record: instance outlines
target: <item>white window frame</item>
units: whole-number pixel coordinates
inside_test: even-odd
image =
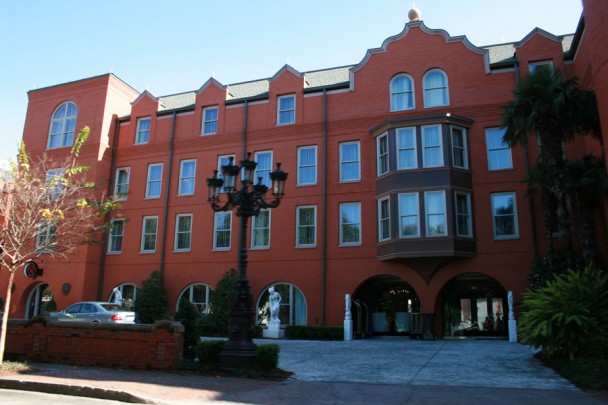
[[[135,140],[135,144],[145,144],[149,143],[151,124],[151,118],[149,117],[141,117],[143,118],[138,118],[137,123],[136,136]],[[143,130],[141,128],[142,123],[144,122],[147,121],[148,123],[148,128]],[[144,134],[145,134],[145,139],[142,139]]]
[[[447,216],[446,198],[446,194],[444,190],[439,190],[435,191],[430,191],[424,192],[425,212],[426,236],[429,237],[443,237],[449,235]],[[429,220],[430,216],[438,216],[443,215],[443,221],[444,229],[443,233],[438,233],[432,234]],[[442,199],[442,212],[430,212],[428,200],[431,195],[440,195]]]
[[[391,239],[391,228],[390,205],[390,198],[391,197],[387,196],[378,200],[378,237],[379,243]],[[382,216],[384,215],[384,207],[386,207],[386,216]],[[384,229],[386,229],[386,234],[384,233]]]
[[[140,253],[156,253],[156,248],[158,233],[158,216],[144,216],[142,220],[142,227],[140,247]],[[151,249],[145,249],[146,236],[150,235],[154,235],[154,247]],[[155,221],[154,232],[152,233],[146,233],[146,225],[148,221]]]
[[[317,239],[317,205],[306,205],[302,206],[296,206],[296,247],[301,248],[309,248],[316,247]],[[300,236],[300,230],[305,227],[312,228],[313,232],[313,243],[302,243]],[[304,224],[300,223],[300,211],[311,209],[313,210],[313,224]]]
[[[196,167],[197,163],[196,159],[188,159],[180,161],[180,171],[178,187],[178,196],[189,196],[194,195],[195,191],[196,175]],[[194,165],[193,172],[193,176],[184,176],[184,166],[191,163]],[[188,181],[192,181],[192,192],[184,192],[184,182]]]
[[[258,183],[258,178],[262,176],[262,184],[263,184],[270,188],[271,186],[270,173],[272,172],[273,162],[273,150],[266,150],[264,151],[256,151],[254,155],[254,160],[257,164],[254,172],[253,183],[256,184]],[[269,163],[268,167],[261,168],[259,158],[263,155],[270,155]]]
[[[452,126],[450,130],[451,130],[451,135],[452,157],[452,166],[468,170],[469,168],[468,155],[468,151],[467,132],[465,128],[460,127]],[[461,131],[462,137],[462,146],[457,147],[454,140],[455,138],[455,131]],[[457,148],[462,154],[463,158],[463,165],[456,165],[456,152]]]
[[[448,77],[445,71],[438,69],[432,69],[424,74],[422,82],[423,84],[423,88],[424,108],[430,108],[446,106],[450,106],[449,88],[449,84]],[[429,88],[427,85],[427,79],[429,75],[436,72],[439,73],[443,76],[444,82],[444,86],[440,87],[435,87]],[[431,91],[435,91],[443,89],[444,95],[445,103],[441,104],[431,104],[427,93]]]
[[[57,227],[53,219],[47,219],[49,220],[44,220],[38,223],[38,227],[36,235],[36,251],[40,253],[49,252],[53,252],[53,247],[48,245],[52,245],[55,240],[57,232]]]
[[[469,238],[473,237],[472,218],[471,193],[463,192],[454,192],[454,211],[455,215],[456,235],[459,237],[465,237]],[[459,197],[464,197],[466,201],[466,206],[467,212],[463,213],[459,211],[459,207],[458,203]],[[462,217],[465,218],[467,225],[468,232],[462,232],[459,219]]]
[[[126,222],[124,218],[113,218],[110,223],[110,231],[108,237],[108,247],[107,254],[118,254],[122,253],[122,247],[124,242],[124,238],[125,224]],[[120,249],[113,249],[115,239],[120,239]],[[123,225],[121,225],[120,233],[114,232],[118,229],[115,225],[119,223]]]
[[[502,240],[517,239],[519,238],[518,217],[516,197],[516,192],[497,192],[490,194],[491,204],[492,226],[493,224],[493,235],[495,240]],[[495,198],[504,196],[511,196],[513,203],[513,213],[508,215],[513,216],[513,234],[503,235],[498,235],[496,231],[497,227],[496,222],[496,209]]]
[[[65,174],[65,168],[54,168],[48,170],[45,175],[45,196],[48,202],[60,200],[63,188],[63,183],[61,179],[63,179]]]
[[[418,157],[417,146],[416,127],[407,127],[405,128],[398,128],[396,131],[397,154],[397,158],[398,170],[409,170],[418,168]],[[402,161],[401,156],[401,151],[413,151],[414,157],[414,166],[405,166],[405,162]],[[413,137],[413,148],[405,147],[401,144],[401,133],[405,133],[407,137],[408,136]]]
[[[202,122],[201,135],[212,135],[217,134],[218,130],[219,108],[218,106],[212,106],[210,107],[203,108],[202,115]],[[215,110],[215,118],[211,119],[207,117],[207,113]],[[215,127],[208,129],[208,125],[211,126],[213,125]]]
[[[285,95],[277,97],[277,125],[290,125],[295,123],[296,119],[296,98],[295,94],[288,94],[290,95]],[[282,100],[293,99],[293,108],[288,109],[282,107]],[[292,118],[290,119],[285,118],[285,116]],[[291,112],[292,116],[289,115]]]
[[[47,142],[47,149],[54,149],[73,146],[76,123],[78,113],[78,109],[75,103],[69,101],[61,104],[56,108],[52,115]],[[54,146],[52,141],[55,137],[59,137],[60,141],[58,145]],[[57,116],[60,109],[65,105],[65,113],[61,116]],[[70,107],[73,106],[75,110],[75,114],[70,114]],[[53,130],[54,127],[59,130],[55,132]]]
[[[211,293],[213,290],[211,286],[205,283],[194,283],[189,285],[179,294],[176,305],[176,311],[178,311],[180,302],[182,298],[186,298],[189,302],[196,306],[198,311],[200,315],[208,315],[211,311],[211,303],[210,299],[211,297]],[[198,302],[194,301],[194,288],[200,286],[204,286],[204,302]]]
[[[218,251],[225,251],[230,250],[231,246],[231,239],[232,215],[232,211],[228,211],[226,212],[216,212],[214,218],[214,225],[213,246],[213,250]],[[226,215],[229,219],[229,227],[226,229],[218,229],[218,217]],[[228,236],[227,238],[228,242],[228,246],[218,246],[218,237],[220,232],[226,233]]]
[[[176,214],[175,228],[174,241],[174,252],[188,252],[191,250],[192,240],[193,216],[191,213],[186,213],[184,214]],[[179,238],[181,234],[188,235],[188,247],[179,247]],[[189,218],[190,222],[189,223],[189,228],[185,231],[180,231],[180,225],[182,218]]]
[[[306,298],[301,290],[294,284],[283,282],[277,282],[271,284],[268,288],[264,289],[258,297],[256,306],[257,322],[258,325],[268,325],[270,314],[268,306],[269,298],[269,288],[272,287],[280,291],[281,298],[279,314],[281,318],[281,325],[307,325],[307,303]],[[284,290],[287,286],[287,291]]]
[[[340,203],[339,210],[339,239],[340,241],[339,246],[343,247],[352,246],[360,246],[362,243],[362,217],[361,202],[350,202],[348,203]],[[355,226],[358,230],[358,240],[352,241],[345,241],[344,227],[350,225]],[[348,207],[356,207],[358,219],[356,217],[354,222],[343,222],[343,210]]]
[[[384,133],[376,138],[377,164],[377,176],[379,177],[389,172],[390,171],[389,148],[389,140],[388,133]],[[382,148],[383,144],[385,146],[385,150],[383,152]]]
[[[148,165],[147,179],[146,184],[146,190],[145,199],[156,199],[161,197],[162,193],[162,185],[163,167],[163,163],[153,163]],[[157,167],[160,166],[160,179],[151,179],[152,169],[153,167]],[[151,189],[151,183],[159,183],[159,190],[158,195],[150,195]]]
[[[421,134],[422,147],[422,151],[423,167],[426,168],[439,167],[443,167],[444,165],[443,140],[442,125],[438,124],[436,125],[430,125],[422,126],[421,128],[422,136]],[[439,133],[439,145],[427,145],[426,140],[425,134],[425,130],[432,128],[437,128]],[[436,164],[431,165],[427,161],[426,154],[426,150],[431,148],[438,148],[440,161]]]
[[[306,146],[298,147],[298,167],[297,186],[311,186],[317,184],[317,148],[316,144],[311,146]],[[314,158],[314,163],[310,164],[306,164],[302,163],[302,152],[307,151],[312,149]],[[301,171],[304,170],[310,169],[311,167],[314,173],[312,181],[307,182],[302,179]]]
[[[490,171],[513,170],[512,150],[508,144],[502,140],[505,130],[498,127],[491,128],[486,128],[485,132],[486,148],[487,154],[488,170]],[[508,165],[498,165],[499,161],[498,162],[494,159],[492,159],[494,153],[500,153],[508,151]],[[491,138],[499,134],[501,141],[501,147],[491,148]]]
[[[252,217],[251,226],[251,249],[270,249],[271,225],[271,209],[261,209],[259,215]],[[267,226],[259,224],[260,215],[268,215],[268,222]],[[260,241],[257,235],[259,234],[255,231],[259,231],[263,233],[267,241],[265,245],[263,239]]]
[[[391,112],[411,110],[415,109],[415,91],[414,80],[409,74],[401,73],[392,78],[389,85],[390,99],[390,110]],[[411,90],[409,91],[395,91],[394,86],[395,82],[401,78],[405,78],[409,81]],[[407,104],[409,94],[411,97],[411,106],[406,106],[406,108],[399,108],[396,104],[395,99],[399,97],[405,97],[405,104]]]
[[[340,182],[343,183],[357,182],[361,181],[361,152],[360,141],[349,141],[339,143],[339,152],[340,162],[339,160],[340,168]],[[343,147],[348,145],[356,145],[358,158],[355,160],[350,161],[345,161],[343,155]],[[345,171],[342,166],[356,164],[357,173],[355,178],[351,178],[345,179]]]
[[[126,201],[128,197],[129,184],[130,180],[130,167],[120,167],[116,169],[115,176],[114,194],[115,198],[119,201]],[[120,176],[121,171],[126,173],[126,182],[120,183],[119,184]]]
[[[420,209],[419,192],[414,192],[412,193],[400,193],[398,196],[399,222],[399,238],[420,238]],[[411,217],[415,217],[416,233],[414,234],[403,234],[403,219]],[[413,198],[415,205],[415,213],[404,213],[403,208],[403,203],[402,201],[406,198]]]

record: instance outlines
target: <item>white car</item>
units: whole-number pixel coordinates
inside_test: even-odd
[[[72,305],[63,311],[50,313],[50,315],[61,321],[75,321],[101,323],[135,324],[135,312],[123,310],[119,305],[108,302],[79,302]]]

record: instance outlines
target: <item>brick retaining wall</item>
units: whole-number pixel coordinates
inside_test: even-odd
[[[184,327],[180,322],[161,321],[154,324],[130,325],[66,322],[58,321],[51,318],[40,317],[32,320],[9,320],[5,353],[6,359],[81,365],[85,365],[141,369],[174,370],[182,360]]]

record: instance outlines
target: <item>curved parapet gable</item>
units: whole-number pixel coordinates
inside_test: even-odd
[[[490,66],[489,51],[486,49],[480,48],[472,44],[465,35],[452,37],[444,29],[430,29],[421,21],[413,21],[406,24],[402,32],[386,39],[380,47],[367,50],[365,57],[356,65],[350,70],[350,87],[352,91],[354,88],[354,74],[365,66],[374,54],[382,53],[386,52],[390,44],[402,39],[409,33],[410,29],[418,28],[425,33],[431,35],[439,35],[443,37],[446,43],[453,43],[460,42],[469,50],[484,57],[484,68],[486,73],[490,73]]]

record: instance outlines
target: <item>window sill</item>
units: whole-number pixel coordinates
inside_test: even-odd
[[[113,255],[118,255],[122,254],[122,251],[110,251],[106,252],[106,255],[112,256]]]
[[[139,254],[146,254],[146,255],[150,254],[154,254],[157,252],[154,250],[152,251],[139,251]]]
[[[339,247],[355,247],[362,246],[362,244],[361,242],[358,242],[354,243],[341,243],[340,242]]]
[[[317,247],[316,244],[314,245],[296,245],[295,248],[300,249],[313,249]]]
[[[174,253],[178,254],[179,253],[190,253],[191,251],[191,249],[174,249],[173,252]]]

